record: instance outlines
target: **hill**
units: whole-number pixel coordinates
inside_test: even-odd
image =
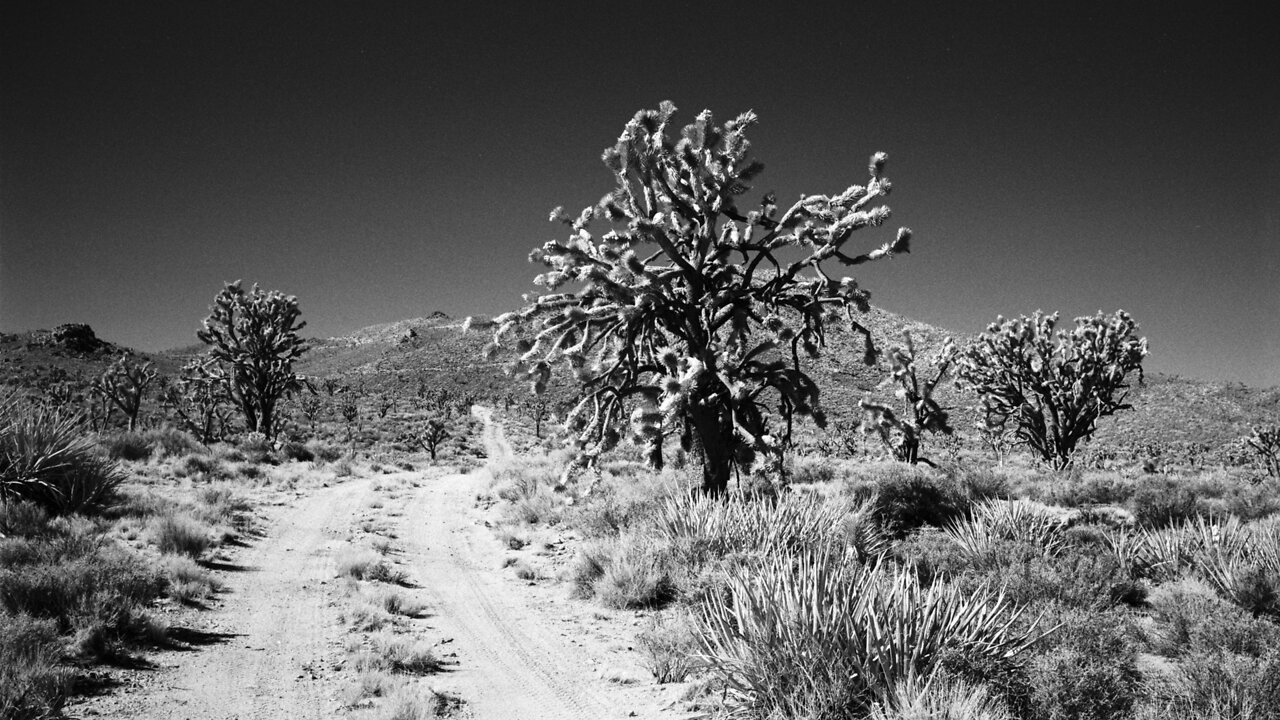
[[[486,361],[481,352],[492,336],[488,321],[478,318],[465,333],[462,320],[436,313],[428,317],[402,320],[363,328],[345,336],[312,340],[312,348],[296,366],[320,388],[327,377],[363,390],[366,398],[381,395],[408,401],[433,388],[448,388],[458,397],[471,396],[501,407],[530,398],[528,384],[503,372],[515,357],[509,347]],[[1235,451],[1234,444],[1252,425],[1280,420],[1280,388],[1258,389],[1242,385],[1152,374],[1131,389],[1129,399],[1135,409],[1105,420],[1092,450],[1102,455],[1143,455],[1166,459],[1220,459]],[[0,382],[27,394],[38,394],[53,384],[62,383],[83,388],[124,348],[96,337],[87,326],[65,325],[53,330],[0,335]],[[895,402],[884,357],[875,366],[864,365],[862,338],[837,325],[829,329],[827,348],[808,368],[823,391],[822,404],[829,418],[828,434],[804,428],[800,437],[812,440],[852,432],[860,420],[857,402],[862,396]],[[920,357],[933,359],[950,332],[876,308],[860,318],[884,351],[900,342],[904,332],[910,332]],[[965,445],[978,446],[973,430],[976,401],[946,381],[937,394],[942,405],[952,408],[952,419]],[[155,363],[161,374],[176,376],[198,346],[159,353],[135,353]],[[565,374],[557,372],[547,393],[552,407],[563,406],[572,394]]]

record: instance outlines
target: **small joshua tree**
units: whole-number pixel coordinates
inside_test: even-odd
[[[539,396],[546,388],[555,361],[563,360],[575,374],[580,389],[565,422],[582,459],[587,461],[615,445],[626,433],[628,416],[634,436],[645,442],[654,426],[683,427],[702,462],[704,492],[719,495],[726,490],[734,463],[748,466],[759,452],[778,455],[789,439],[793,415],[810,416],[823,425],[818,388],[802,367],[800,356],[816,356],[825,342],[827,323],[841,318],[865,338],[869,362],[876,355],[867,330],[854,319],[853,310],[868,311],[868,295],[852,277],[829,276],[825,262],[851,266],[909,251],[910,232],[904,228],[888,241],[863,255],[849,250],[849,241],[858,230],[882,225],[890,209],[872,204],[890,191],[882,152],[871,157],[868,182],[830,195],[805,195],[781,210],[773,193],[765,194],[758,207],[741,209],[737,203],[764,166],[749,155],[748,130],[757,120],[751,111],[719,126],[705,110],[673,140],[667,131],[676,107],[665,101],[659,109],[639,111],[602,158],[614,178],[614,189],[575,217],[556,209],[551,216],[568,226],[568,239],[535,249],[529,258],[549,268],[535,280],[546,292],[527,296],[524,309],[495,318],[494,348],[515,330],[520,357],[512,372],[524,373]],[[588,229],[594,220],[608,227],[596,234]],[[771,425],[776,411],[782,426]]]
[[[227,427],[234,410],[230,405],[231,401],[224,385],[210,368],[214,361],[209,358],[198,359],[190,362],[184,367],[177,383],[168,386],[162,395],[162,401],[171,409],[188,431],[197,436],[202,444],[207,445],[217,439],[227,435]]]
[[[445,419],[438,417],[430,417],[415,428],[405,431],[401,436],[402,441],[411,446],[420,447],[428,452],[432,460],[436,460],[439,447],[451,436],[448,423]]]
[[[124,352],[94,381],[92,388],[93,392],[103,397],[120,410],[126,417],[129,431],[136,430],[137,420],[147,386],[157,377],[153,362],[135,362],[130,353]]]
[[[899,386],[895,394],[904,401],[905,413],[897,415],[890,406],[864,399],[859,404],[865,413],[862,428],[865,433],[878,435],[897,460],[914,464],[921,462],[934,467],[934,462],[918,455],[924,431],[949,435],[954,431],[950,425],[947,411],[939,406],[933,398],[933,391],[946,374],[955,354],[954,343],[948,339],[936,363],[933,377],[922,382],[917,377],[915,348],[909,333],[904,333],[905,346],[893,348],[890,352],[892,381]]]
[[[1280,477],[1280,425],[1254,427],[1252,434],[1245,439],[1246,444],[1250,447],[1264,466],[1268,474],[1275,477]]]
[[[1002,428],[1012,421],[1016,428],[1013,436],[1056,470],[1070,466],[1075,448],[1094,433],[1099,419],[1132,406],[1125,404],[1128,374],[1136,370],[1141,381],[1143,359],[1148,355],[1147,340],[1136,336],[1137,326],[1130,316],[1121,310],[1110,316],[1077,317],[1073,331],[1055,330],[1059,315],[1037,314],[1005,322],[1001,317],[959,355],[957,376],[980,395],[987,427]]]
[[[222,383],[233,403],[243,414],[247,431],[260,432],[269,438],[274,437],[275,409],[281,398],[307,387],[304,377],[293,372],[293,362],[309,348],[298,333],[306,324],[299,320],[300,312],[296,298],[277,291],[261,291],[256,285],[247,293],[238,281],[227,285],[218,295],[197,337],[209,346],[209,355],[215,362],[205,366],[210,377]]]

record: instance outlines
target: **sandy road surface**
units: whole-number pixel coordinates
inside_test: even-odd
[[[240,551],[236,561],[242,569],[221,574],[229,591],[218,608],[199,615],[198,627],[205,640],[190,650],[153,653],[156,670],[144,671],[115,692],[88,699],[68,708],[72,717],[167,718],[193,720],[264,720],[336,717],[350,712],[341,703],[352,673],[342,670],[344,636],[333,562],[360,510],[368,507],[378,485],[393,476],[355,479],[320,489],[290,506],[272,509],[267,534]],[[430,680],[433,687],[459,695],[475,720],[564,720],[627,717],[640,700],[626,689],[600,679],[592,653],[572,640],[576,631],[544,610],[531,607],[521,585],[501,573],[503,549],[482,522],[474,501],[489,486],[488,472],[426,479],[402,500],[404,513],[396,520],[400,563],[418,589],[411,592],[430,604],[429,638],[447,641],[442,652],[456,653],[457,665]],[[476,411],[486,423],[486,444],[492,458],[511,453],[500,428],[482,408]],[[650,717],[657,708],[649,706],[641,713]],[[404,472],[405,479],[419,480],[418,474]]]
[[[365,478],[321,489],[290,508],[277,508],[267,536],[256,541],[235,559],[241,569],[223,574],[229,592],[220,608],[200,616],[198,630],[206,636],[192,650],[154,654],[150,658],[160,670],[143,672],[136,691],[100,696],[69,710],[73,717],[122,717],[204,720],[271,720],[277,718],[331,718],[339,708],[340,683],[328,682],[337,676],[334,666],[341,659],[338,609],[330,597],[335,578],[334,551],[342,546],[351,521],[351,512],[372,489],[373,479]]]
[[[405,551],[416,558],[410,574],[428,584],[438,629],[455,638],[459,663],[457,670],[440,679],[436,686],[460,694],[468,703],[477,720],[563,720],[626,717],[618,701],[621,690],[597,679],[591,658],[567,640],[562,629],[543,613],[530,607],[519,586],[497,572],[503,556],[498,543],[470,510],[477,495],[488,486],[488,473],[479,472],[425,485],[414,499],[405,516],[414,520],[405,527]],[[477,410],[486,423],[486,445],[491,457],[510,453],[498,425],[491,423],[485,410]]]

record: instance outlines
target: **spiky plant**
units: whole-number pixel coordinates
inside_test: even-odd
[[[1065,522],[1043,505],[1025,500],[990,500],[973,506],[971,517],[950,524],[944,531],[970,557],[988,557],[1000,541],[1020,542],[1038,548],[1047,556],[1057,555],[1066,545]]]
[[[734,552],[771,554],[797,551],[838,537],[853,508],[809,494],[787,493],[771,501],[736,500],[725,502],[703,496],[694,498],[684,495],[668,498],[659,505],[653,524],[659,534],[677,546],[691,547],[694,552],[718,556]],[[862,540],[860,552],[877,554],[887,549],[887,540],[869,530]]]
[[[728,601],[718,597],[705,598],[700,609],[700,639],[709,667],[725,682],[735,707],[759,717],[780,711],[787,718],[802,712],[822,716],[884,701],[899,683],[930,677],[942,650],[955,648],[977,657],[1013,658],[1035,640],[1033,629],[1015,629],[1020,610],[1006,601],[1001,593],[980,589],[976,592],[939,582],[924,588],[913,574],[889,564],[851,564],[829,546],[817,546],[792,555],[775,555],[733,574],[728,581]]]
[[[1058,315],[1037,312],[1031,317],[1005,321],[1001,317],[959,355],[956,376],[980,395],[987,427],[1000,428],[1011,422],[1016,426],[1015,437],[1056,470],[1069,466],[1077,446],[1095,432],[1098,420],[1130,406],[1125,404],[1128,375],[1136,370],[1141,381],[1143,359],[1148,355],[1147,340],[1136,336],[1137,324],[1122,309],[1109,316],[1077,317],[1073,331],[1057,330]]]
[[[757,453],[777,454],[788,443],[794,415],[810,416],[823,425],[818,388],[802,366],[801,355],[816,356],[825,343],[827,323],[840,317],[865,338],[868,360],[876,355],[867,330],[855,320],[853,311],[867,312],[869,294],[851,277],[831,276],[823,264],[857,265],[909,251],[909,229],[866,253],[848,250],[855,231],[883,224],[890,209],[873,203],[890,191],[883,152],[871,157],[869,182],[831,195],[805,195],[781,211],[772,192],[755,209],[740,210],[738,201],[764,166],[750,156],[747,131],[758,119],[749,111],[719,126],[705,110],[673,140],[668,131],[676,107],[665,101],[658,110],[640,110],[602,157],[616,186],[595,205],[572,217],[557,208],[551,216],[568,226],[569,238],[534,249],[529,258],[549,268],[535,279],[546,291],[528,296],[524,309],[496,317],[495,345],[517,330],[520,358],[515,370],[528,377],[536,394],[545,390],[555,362],[564,360],[579,383],[577,402],[566,421],[582,458],[590,458],[618,443],[630,427],[639,443],[661,442],[662,427],[679,428],[702,462],[704,491],[717,495],[727,490],[733,463],[750,464]],[[588,230],[594,220],[607,225],[601,232]]]
[[[124,478],[117,465],[97,453],[93,443],[81,430],[79,416],[59,412],[47,407],[23,405],[10,398],[0,402],[0,504],[25,500],[37,503],[51,514],[63,514],[97,509],[107,503]]]

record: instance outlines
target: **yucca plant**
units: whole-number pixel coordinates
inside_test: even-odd
[[[95,508],[103,505],[123,479],[116,464],[96,454],[92,441],[81,430],[79,416],[61,413],[46,407],[24,406],[10,399],[0,405],[0,502],[27,500],[37,503],[52,514],[62,514]]]
[[[992,500],[974,505],[971,518],[960,520],[949,525],[944,531],[969,557],[979,557],[988,555],[1000,541],[1020,542],[1039,548],[1047,556],[1057,555],[1066,545],[1065,524],[1062,518],[1040,504],[1023,500],[1012,501]]]
[[[770,556],[755,566],[736,571],[728,580],[728,598],[706,598],[700,607],[700,639],[708,666],[724,681],[740,714],[815,712],[820,715],[868,709],[901,682],[929,678],[943,649],[955,648],[972,655],[1006,659],[1016,656],[1034,641],[1033,630],[1016,628],[1021,611],[1005,600],[1003,593],[981,588],[975,592],[940,583],[925,588],[910,573],[884,563],[850,564],[840,548],[825,544],[790,555]]]
[[[685,495],[669,498],[659,506],[655,521],[656,530],[666,538],[719,555],[728,553],[757,551],[771,553],[797,550],[839,535],[851,509],[841,502],[829,501],[815,495],[788,493],[776,498],[767,500],[718,500],[706,496],[692,497]],[[879,549],[885,549],[872,540],[872,544]]]

